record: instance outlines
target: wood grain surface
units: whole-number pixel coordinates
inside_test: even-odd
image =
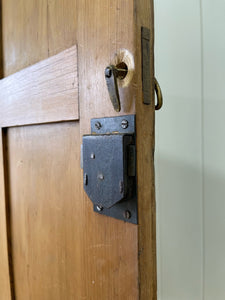
[[[82,288],[84,277],[84,251],[82,239],[85,229],[83,225],[83,216],[80,216],[81,206],[80,200],[82,187],[77,177],[79,168],[79,147],[77,147],[77,139],[79,139],[79,123],[64,123],[58,124],[12,128],[8,129],[8,150],[10,182],[11,231],[13,254],[12,254],[15,279],[15,289],[16,299],[82,299]],[[18,180],[18,173],[21,177],[27,180]]]
[[[82,72],[79,74],[80,84],[80,111],[81,135],[85,133],[89,132],[89,118],[96,117],[112,116],[116,115],[111,104],[106,87],[99,89],[104,81],[104,75],[103,70],[113,59],[116,53],[123,47],[133,54],[135,61],[135,68],[133,82],[126,88],[120,89],[121,107],[121,115],[132,113],[136,113],[137,127],[137,168],[138,190],[138,209],[139,221],[138,232],[134,233],[135,229],[128,225],[133,232],[138,238],[138,245],[130,245],[134,251],[138,251],[138,289],[139,293],[138,297],[142,300],[157,298],[156,255],[156,235],[154,173],[154,116],[155,112],[154,107],[154,24],[153,1],[131,1],[127,0],[111,2],[107,1],[102,4],[102,1],[78,1],[78,25],[79,68]],[[142,91],[141,36],[141,25],[150,28],[150,67],[152,93],[151,105],[144,105]],[[112,220],[112,224],[119,222]],[[94,74],[94,82],[92,74]]]
[[[9,176],[10,208],[11,213],[10,220],[13,265],[14,285],[16,299],[91,299],[128,300],[139,299],[143,300],[156,299],[155,207],[154,186],[154,101],[151,106],[143,105],[142,96],[141,57],[141,25],[151,28],[151,81],[154,77],[154,68],[153,45],[154,41],[153,18],[153,1],[123,0],[109,1],[93,0],[28,0],[3,0],[3,36],[4,72],[6,76],[77,44],[78,50],[79,106],[79,121],[54,124],[14,127],[7,130],[7,154]],[[90,118],[98,117],[132,114],[137,114],[137,159],[139,226],[130,224],[93,213],[92,205],[82,188],[82,171],[79,165],[81,135],[90,133]],[[116,54],[125,48],[134,57],[135,67],[133,81],[125,88],[120,88],[121,111],[118,115],[113,109],[107,90],[104,77],[104,68],[114,60]],[[154,100],[154,90],[152,88],[152,100]]]
[[[10,274],[10,266],[9,268],[10,258],[9,247],[8,239],[10,236],[8,232],[7,220],[8,216],[7,207],[6,208],[8,200],[6,196],[6,190],[5,173],[4,166],[5,168],[5,163],[3,155],[4,151],[3,138],[3,133],[1,128],[0,133],[0,298],[6,300],[11,299],[11,295]]]
[[[135,21],[136,25],[136,51],[137,55],[136,60],[137,67],[136,78],[137,85],[136,94],[136,107],[137,129],[137,157],[138,193],[138,199],[139,221],[138,231],[139,271],[139,298],[145,300],[149,299],[153,300],[157,299],[157,287],[156,242],[156,214],[155,191],[154,161],[155,141],[155,112],[154,89],[154,12],[153,1],[145,0],[140,1],[136,0],[136,7]],[[141,25],[150,28],[150,75],[151,97],[151,105],[145,105],[142,103],[143,99],[141,88],[142,75],[141,68]]]
[[[1,80],[0,81],[0,127],[6,127],[51,122],[71,120],[79,120],[78,97],[78,84],[77,61],[77,48],[74,46],[67,50],[24,69]]]
[[[114,58],[115,54],[122,48],[126,48],[134,57],[135,49],[134,20],[134,2],[129,0],[111,1],[77,1],[78,18],[77,29],[78,48],[79,80],[80,118],[80,136],[86,133],[90,133],[90,119],[94,117],[98,117],[122,115],[135,113],[135,82],[133,82],[126,88],[119,90],[121,102],[121,111],[119,114],[115,112],[110,100],[105,81],[104,74],[104,70]],[[99,257],[100,252],[108,262],[104,272],[99,274],[100,281],[96,281],[95,285],[90,289],[89,283],[95,275],[100,266],[98,263],[87,272],[85,281],[86,299],[127,299],[134,300],[139,298],[138,275],[138,229],[137,225],[125,223],[115,219],[110,219],[105,216],[97,215],[92,212],[93,208],[86,194],[83,192],[83,202],[86,208],[86,218],[84,219],[85,227],[92,228],[97,234],[97,244],[96,241],[96,234],[88,234],[84,236],[85,243],[92,245],[99,245],[99,247],[95,247],[94,257]],[[91,265],[91,254],[88,260],[88,265]],[[106,227],[109,234],[106,236]],[[103,276],[105,280],[103,285]],[[109,282],[114,278],[113,282]]]

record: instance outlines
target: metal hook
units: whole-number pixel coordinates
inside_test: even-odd
[[[156,78],[154,78],[154,87],[157,97],[157,103],[155,107],[155,110],[160,110],[163,105],[163,98],[162,91],[158,82]]]

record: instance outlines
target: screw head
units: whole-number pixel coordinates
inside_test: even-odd
[[[128,128],[129,124],[129,122],[128,121],[124,119],[123,121],[122,119],[121,126],[124,130],[125,129]]]
[[[91,153],[91,157],[90,155],[91,159],[95,159],[95,154],[93,153]]]
[[[95,124],[95,128],[98,130],[100,130],[102,126],[102,125],[98,120]]]
[[[131,217],[131,212],[129,210],[125,210],[127,211],[124,211],[123,215],[125,219],[130,219]]]
[[[100,180],[104,180],[104,176],[101,172],[100,174],[98,174],[97,178]]]
[[[105,70],[105,76],[108,78],[110,78],[112,74],[112,71],[108,66]]]
[[[99,212],[103,210],[103,207],[99,205],[96,206],[97,211],[99,211]]]

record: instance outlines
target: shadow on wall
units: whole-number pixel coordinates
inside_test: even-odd
[[[160,299],[198,300],[202,298],[203,284],[203,269],[206,275],[204,279],[207,292],[210,297],[205,299],[224,299],[225,289],[223,278],[225,278],[225,254],[225,240],[220,236],[225,236],[224,220],[225,212],[225,203],[224,199],[225,191],[225,175],[210,169],[205,170],[204,185],[202,175],[202,167],[191,162],[183,161],[157,153],[156,166],[156,189],[157,211],[158,263],[158,277],[159,295]]]

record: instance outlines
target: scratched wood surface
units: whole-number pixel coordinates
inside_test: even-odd
[[[154,75],[153,54],[153,10],[152,1],[122,0],[113,1],[69,0],[17,0],[3,0],[3,63],[5,76],[12,74],[77,44],[78,49],[79,109],[80,121],[72,122],[15,127],[6,129],[7,162],[10,216],[10,228],[12,252],[13,290],[17,299],[144,299],[156,299],[155,216],[153,153],[154,149],[154,103],[150,106],[142,105],[140,33],[142,24],[151,28],[151,81]],[[122,48],[127,49],[135,59],[134,79],[126,88],[120,89],[122,111],[119,114],[137,114],[137,146],[139,226],[97,215],[93,213],[91,204],[82,187],[82,172],[79,165],[81,136],[90,132],[90,119],[94,117],[113,116],[117,115],[113,109],[107,93],[104,77],[104,69],[113,60],[115,55]]]
[[[7,127],[23,125],[38,124],[48,122],[53,122],[79,119],[78,96],[78,84],[77,61],[77,48],[75,46],[63,51],[58,54],[33,65],[22,70],[5,78],[0,81],[0,127]]]

